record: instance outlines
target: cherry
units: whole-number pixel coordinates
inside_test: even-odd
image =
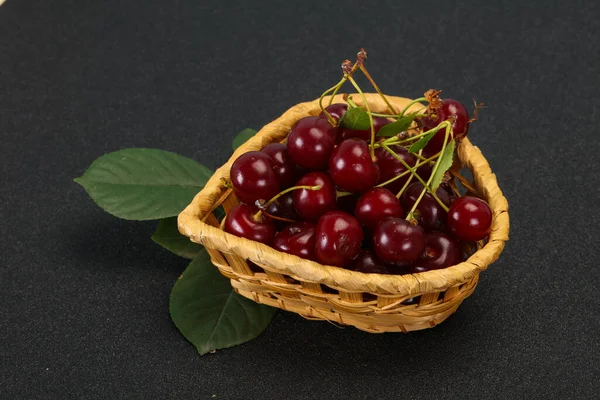
[[[315,260],[314,248],[315,246],[315,233],[316,227],[314,224],[306,222],[298,222],[287,226],[281,231],[276,234],[273,243],[273,247],[277,250],[303,258],[311,260]]]
[[[398,217],[402,217],[403,211],[399,201],[392,192],[384,188],[372,188],[360,196],[355,207],[354,214],[360,223],[368,229],[373,230],[378,222],[389,216]]]
[[[253,204],[258,200],[268,200],[274,196],[279,192],[280,188],[279,182],[274,168],[275,164],[271,157],[262,152],[256,151],[251,151],[241,155],[236,159],[231,168],[231,181],[235,193],[239,200],[248,204]]]
[[[365,141],[370,142],[371,138],[371,129],[369,128],[365,130],[354,130],[346,128],[341,128],[339,135],[339,140],[345,140],[351,138],[357,138]],[[378,131],[384,126],[392,122],[386,118],[382,117],[373,117],[373,123],[376,136]]]
[[[365,273],[388,274],[390,273],[387,265],[376,257],[372,250],[368,249],[362,249],[359,254],[353,262],[346,267],[347,269],[359,272]]]
[[[449,210],[447,220],[448,227],[454,236],[461,240],[470,241],[478,241],[483,239],[489,234],[492,223],[492,212],[488,204],[482,200],[471,196],[461,197],[454,201]]]
[[[299,218],[293,205],[293,192],[289,192],[284,194],[274,201],[267,207],[266,212],[270,215],[276,217],[283,218],[295,221],[299,219]],[[273,222],[278,230],[284,227],[290,222],[285,222],[274,218]]]
[[[272,143],[263,148],[261,151],[271,157],[274,163],[274,168],[281,187],[289,187],[293,185],[299,177],[299,170],[290,157],[287,152],[287,148],[285,144],[276,143]]]
[[[432,232],[427,235],[425,250],[420,260],[413,266],[412,271],[414,273],[429,271],[430,270],[446,268],[459,263],[462,261],[462,253],[458,242],[448,235],[441,232]]]
[[[317,223],[316,234],[315,252],[317,260],[324,265],[343,266],[347,264],[355,258],[360,251],[364,234],[358,221],[352,215],[339,211],[330,211],[322,216]]]
[[[385,182],[407,171],[406,167],[398,160],[391,155],[386,149],[380,147],[375,149],[375,155],[380,172],[378,184]],[[416,158],[403,147],[399,145],[393,145],[389,147],[392,150],[410,166],[413,167],[416,163]],[[407,181],[410,175],[410,173],[402,177],[385,186],[394,193],[398,193]]]
[[[416,226],[403,219],[395,217],[387,217],[378,223],[373,233],[373,247],[376,254],[380,259],[388,263],[404,265],[414,262],[420,257],[425,247],[425,234],[423,230],[420,226]]]
[[[266,217],[263,213],[259,213],[259,209],[253,205],[239,203],[228,212],[224,226],[225,231],[234,235],[259,242],[269,245],[272,243],[275,233],[275,227],[270,218]]]
[[[306,174],[296,182],[296,186],[314,186],[321,185],[321,188],[316,190],[300,189],[293,191],[293,201],[294,207],[299,216],[304,219],[310,221],[317,221],[323,214],[336,208],[336,191],[333,182],[327,174],[322,172],[311,172]]]
[[[334,183],[343,190],[350,192],[361,192],[372,187],[377,183],[379,175],[379,169],[372,160],[370,154],[368,144],[362,140],[354,139],[347,139],[340,143],[333,152],[329,164],[329,172]]]
[[[440,229],[446,218],[446,213],[431,194],[427,192],[418,204],[417,209],[420,215],[419,224],[427,231]],[[414,182],[408,186],[401,198],[402,203],[406,210],[410,210],[413,206],[423,190],[423,185],[419,182]],[[441,201],[446,205],[450,205],[450,199],[447,191],[440,187],[436,190],[436,194]]]
[[[339,121],[346,112],[348,108],[348,105],[344,103],[335,103],[325,107],[325,109],[338,124],[340,122]],[[320,119],[321,118],[327,119],[326,113],[322,111],[319,115]]]
[[[452,126],[453,133],[455,139],[460,139],[467,135],[469,127],[469,114],[465,107],[459,101],[452,99],[444,99],[441,108],[437,110],[435,118],[427,118],[423,120],[424,130],[429,130],[434,128],[442,122],[448,120],[454,119]],[[432,137],[423,151],[423,155],[427,158],[434,155],[441,150],[445,136],[445,129],[442,128]]]
[[[320,169],[325,169],[335,146],[337,134],[337,128],[331,126],[327,119],[320,118],[316,116],[310,116],[301,119],[295,124],[288,136],[287,147],[288,154],[295,163],[302,168],[319,170]]]

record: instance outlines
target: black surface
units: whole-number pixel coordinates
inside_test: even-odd
[[[301,1],[240,3],[196,1],[55,1],[9,0],[0,9],[0,187],[2,230],[0,245],[0,397],[6,399],[61,398],[374,399],[411,398],[595,398],[599,389],[600,349],[598,243],[600,233],[598,96],[600,57],[600,8],[597,2],[450,1],[350,3]],[[297,102],[313,99],[339,79],[339,63],[353,56],[360,46],[368,48],[370,71],[387,93],[416,97],[429,87],[443,88],[445,94],[467,103],[473,97],[490,105],[469,135],[489,160],[511,205],[512,238],[500,260],[481,276],[479,288],[450,319],[435,329],[404,335],[371,335],[352,328],[341,329],[280,311],[264,334],[250,343],[201,358],[172,325],[168,313],[168,293],[187,262],[164,251],[149,239],[155,224],[121,221],[99,210],[80,187],[72,182],[100,154],[131,146],[160,148],[182,153],[214,169],[228,158],[233,134],[244,127],[260,127]]]

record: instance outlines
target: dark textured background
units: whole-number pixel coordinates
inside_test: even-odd
[[[600,8],[595,1],[499,1],[490,6],[481,1],[368,2],[256,1],[244,4],[225,1],[56,1],[10,0],[0,8],[0,215],[3,227],[0,245],[0,397],[8,399],[59,398],[208,398],[229,399],[556,398],[593,398],[600,389],[599,279],[599,121]],[[163,148],[187,155],[214,169],[229,157],[231,136],[244,127],[260,127],[297,102],[313,99],[339,79],[339,63],[353,56],[361,45],[369,50],[369,69],[387,93],[416,97],[432,86],[468,104],[473,97],[489,105],[469,136],[486,154],[511,205],[512,238],[500,260],[482,275],[479,288],[450,319],[435,329],[409,334],[370,335],[351,328],[341,329],[281,311],[261,337],[247,344],[201,358],[172,325],[168,313],[168,292],[187,264],[150,241],[155,223],[120,221],[97,208],[82,189],[72,182],[100,154],[131,146]]]

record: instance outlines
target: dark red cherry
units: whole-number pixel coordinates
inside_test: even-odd
[[[380,147],[375,149],[376,162],[379,168],[380,173],[379,177],[378,184],[385,182],[407,171],[406,167],[383,148]],[[416,163],[416,158],[403,147],[399,145],[394,145],[389,148],[400,156],[409,166],[413,167]],[[410,172],[404,176],[385,186],[388,189],[395,194],[399,192],[409,178]]]
[[[428,234],[427,233],[425,250],[420,260],[416,262],[412,269],[413,273],[423,272],[436,269],[446,268],[457,264],[462,261],[462,252],[458,242],[448,235],[441,232],[432,232]]]
[[[228,212],[224,226],[225,231],[234,235],[259,242],[269,245],[272,243],[275,233],[275,228],[272,221],[262,213],[257,218],[255,217],[259,210],[256,206],[239,203]]]
[[[363,238],[363,231],[358,221],[352,215],[339,211],[332,211],[325,214],[319,219],[316,230],[315,254],[318,261],[323,264],[336,266],[340,267],[346,265],[356,257],[360,251]]]
[[[373,233],[373,247],[376,254],[382,261],[395,264],[404,265],[409,264],[419,259],[425,247],[425,234],[423,230],[420,226],[416,226],[403,219],[395,217],[388,217],[379,222]]]
[[[273,247],[277,250],[303,258],[311,260],[315,260],[314,247],[315,249],[315,235],[316,227],[314,224],[306,222],[298,222],[287,226],[281,231],[276,234],[273,243]]]
[[[325,107],[325,109],[337,123],[338,123],[341,118],[346,112],[348,108],[348,105],[344,103],[334,103],[336,104],[332,104],[329,106]],[[326,113],[322,112],[319,115],[320,118],[324,118],[327,119]]]
[[[362,140],[354,139],[348,139],[340,143],[334,151],[329,162],[329,172],[333,181],[340,189],[350,192],[361,192],[373,187],[377,183],[379,175],[379,170],[371,158],[368,144]]]
[[[295,163],[302,168],[317,170],[326,168],[330,157],[335,147],[337,135],[337,128],[333,127],[326,119],[315,116],[310,116],[301,119],[295,124],[288,136],[287,147],[288,154]]]
[[[493,217],[492,212],[488,204],[484,201],[474,197],[467,196],[461,197],[454,201],[449,210],[447,220],[448,227],[454,236],[461,240],[470,241],[478,241],[484,239],[490,232]]]
[[[437,112],[436,118],[428,118],[423,120],[424,124],[424,130],[431,130],[442,122],[453,118],[454,120],[452,127],[455,139],[460,139],[467,135],[469,127],[469,114],[465,107],[459,102],[453,99],[444,99],[441,107]],[[434,155],[441,150],[445,136],[445,129],[440,129],[428,143],[424,149],[423,154],[426,158]]]
[[[274,163],[270,156],[262,152],[256,151],[241,154],[232,165],[230,175],[234,191],[239,200],[248,204],[254,204],[256,200],[261,199],[267,201],[276,195],[280,191],[280,187],[274,167]]]
[[[347,269],[359,272],[366,273],[386,274],[390,273],[387,265],[376,257],[372,250],[368,249],[362,249],[357,257],[346,267]]]
[[[323,214],[336,208],[336,191],[333,182],[327,174],[322,172],[311,172],[306,174],[296,182],[295,186],[314,186],[321,185],[321,188],[317,190],[299,189],[293,191],[293,201],[294,207],[298,215],[302,218],[309,221],[317,221]]]
[[[345,140],[351,138],[355,138],[370,142],[371,138],[371,129],[361,130],[354,130],[346,128],[340,128],[339,140]],[[373,122],[375,133],[376,135],[380,129],[391,122],[387,118],[381,117],[373,117]]]
[[[269,205],[266,211],[269,214],[278,217],[296,221],[299,218],[293,205],[293,192],[288,192],[281,196]],[[275,225],[278,230],[284,227],[290,223],[275,219],[273,221]]]
[[[446,219],[446,213],[442,207],[437,202],[431,194],[427,192],[418,204],[417,209],[420,215],[419,224],[427,231],[440,229]],[[411,210],[417,199],[418,199],[423,189],[423,185],[419,182],[415,182],[410,184],[402,196],[401,200],[405,210]],[[449,205],[450,201],[447,191],[440,187],[436,190],[436,194],[438,197],[444,204]]]
[[[399,201],[392,192],[384,188],[372,188],[361,195],[358,200],[355,207],[354,214],[360,223],[368,229],[373,230],[378,222],[389,216],[398,217],[402,217],[403,211]]]
[[[274,168],[278,178],[281,187],[286,188],[292,186],[300,176],[300,173],[298,168],[287,153],[287,146],[284,144],[276,143],[272,143],[263,148],[261,151],[271,157],[274,163]]]

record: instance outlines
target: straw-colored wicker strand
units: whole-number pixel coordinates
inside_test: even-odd
[[[284,139],[295,122],[308,115],[317,115],[320,111],[318,100],[293,106],[280,117],[262,128],[256,135],[235,151],[228,162],[216,171],[204,188],[179,216],[178,220],[180,232],[206,247],[221,249],[244,258],[250,258],[272,271],[291,276],[301,281],[320,283],[349,292],[365,292],[381,294],[392,294],[399,297],[441,291],[474,279],[478,274],[496,260],[503,248],[509,232],[508,205],[487,162],[477,147],[473,146],[467,138],[463,139],[458,148],[458,154],[464,165],[472,171],[476,187],[488,202],[494,213],[494,222],[488,243],[466,261],[449,268],[402,276],[370,274],[366,274],[323,265],[277,251],[268,246],[228,234],[217,228],[201,222],[202,217],[221,196],[223,188],[221,179],[228,179],[231,166],[237,157],[245,152],[262,149],[267,144]],[[381,112],[386,109],[385,104],[377,94],[365,94],[372,110]],[[389,96],[389,99],[399,110],[409,103],[410,99]],[[334,102],[343,102],[343,98],[339,95],[334,98]],[[355,101],[360,104],[362,100],[359,96],[354,96]],[[415,105],[411,110],[419,109],[419,105]]]

